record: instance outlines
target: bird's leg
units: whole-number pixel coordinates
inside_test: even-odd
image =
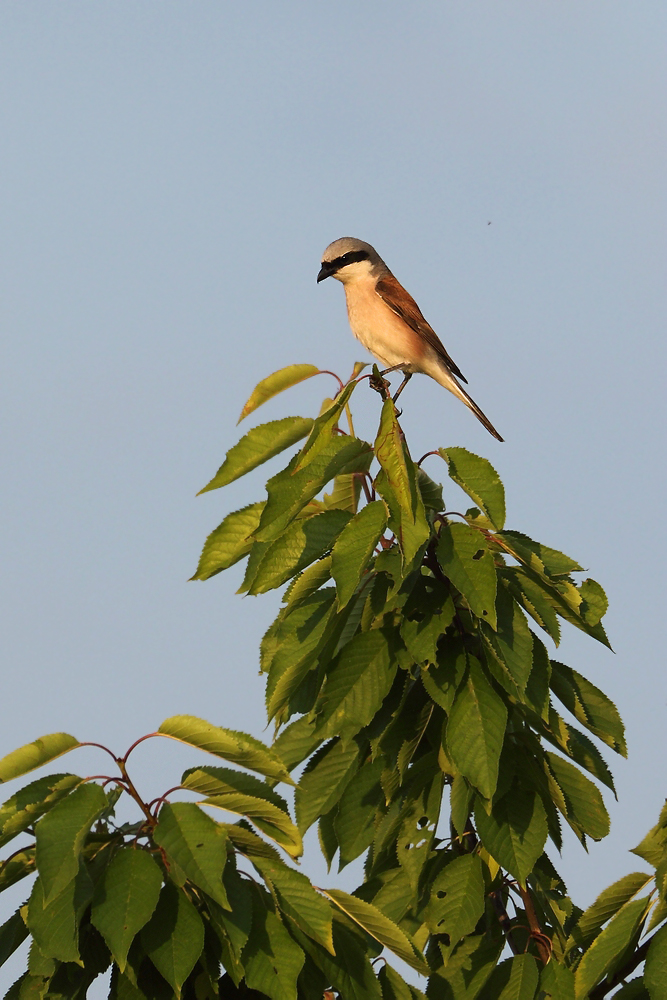
[[[405,387],[411,378],[413,373],[411,372],[404,372],[404,379],[397,391],[393,397],[394,404]]]

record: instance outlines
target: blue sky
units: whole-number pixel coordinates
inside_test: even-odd
[[[3,423],[2,588],[5,677],[0,754],[54,729],[123,748],[169,715],[184,711],[263,736],[262,681],[257,675],[257,647],[277,600],[233,596],[241,576],[235,569],[204,584],[189,583],[205,535],[228,511],[260,498],[269,467],[226,489],[194,499],[237,438],[237,413],[256,381],[291,362],[310,362],[345,373],[366,354],[348,333],[341,287],[314,283],[322,250],[334,238],[349,234],[372,242],[413,295],[468,379],[471,393],[507,440],[498,445],[455,399],[428,379],[413,380],[404,396],[404,426],[414,454],[455,443],[488,456],[507,485],[508,524],[577,558],[607,590],[612,605],[606,620],[615,655],[578,635],[566,636],[558,656],[597,682],[618,703],[628,727],[629,763],[613,760],[620,802],[609,801],[613,833],[587,855],[569,841],[559,867],[577,900],[587,904],[605,884],[642,864],[626,853],[654,821],[667,792],[664,661],[665,329],[665,5],[655,0],[634,4],[605,0],[524,2],[304,3],[62,2],[54,4],[7,0],[0,9],[0,274],[3,336],[0,401]],[[193,760],[183,749],[162,742],[137,750],[138,781],[156,795]],[[331,386],[323,377],[278,398],[258,414],[258,420],[314,411]],[[355,413],[360,434],[373,435],[379,398],[359,389]],[[100,765],[84,751],[67,765],[90,774]]]

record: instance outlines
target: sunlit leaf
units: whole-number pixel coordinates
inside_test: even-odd
[[[43,777],[23,787],[4,803],[0,808],[0,846],[4,845],[19,833],[31,825],[61,799],[81,783],[82,779],[73,774],[56,774]]]
[[[575,972],[575,1000],[584,1000],[592,988],[613,966],[635,935],[641,925],[647,910],[647,902],[644,898],[627,902],[616,914],[605,928],[596,938],[584,954]]]
[[[281,585],[330,550],[350,519],[350,515],[347,511],[332,509],[302,521],[297,521],[289,526],[283,534],[268,546],[250,581],[245,581],[242,589],[253,595],[264,593]]]
[[[277,895],[281,911],[289,916],[302,931],[333,953],[332,924],[332,910],[320,893],[315,890],[307,877],[279,861],[254,856],[252,862],[262,877]]]
[[[338,605],[342,607],[346,605],[354,593],[366,569],[380,538],[384,534],[387,524],[387,510],[381,499],[370,503],[361,509],[344,528],[335,543],[332,554],[331,572],[336,585]]]
[[[488,460],[472,453],[460,447],[441,448],[437,451],[447,463],[450,478],[460,486],[483,511],[496,529],[502,530],[505,519],[505,498],[504,487],[496,471]]]
[[[667,925],[654,935],[649,948],[644,969],[644,981],[649,991],[651,1000],[666,1000],[667,996]]]
[[[295,798],[296,815],[299,829],[302,834],[322,815],[326,814],[338,801],[358,768],[359,764],[359,748],[353,741],[346,745],[338,739],[329,743],[312,756],[298,783]]]
[[[342,649],[336,664],[329,672],[324,688],[315,706],[317,717],[316,733],[322,740],[338,734],[347,739],[354,735],[372,719],[390,689],[397,667],[392,658],[387,636],[380,630],[374,630],[357,636]]]
[[[293,857],[299,857],[303,852],[303,845],[300,834],[288,815],[284,810],[263,798],[240,792],[231,791],[208,796],[200,804],[245,816],[264,833],[286,850]]]
[[[308,434],[314,424],[312,418],[287,417],[257,426],[250,431],[235,445],[228,451],[225,461],[211,481],[201,490],[200,494],[222,487],[241,477],[300,440]]]
[[[268,542],[277,538],[310,501],[337,475],[347,472],[366,471],[372,458],[372,448],[367,443],[347,436],[335,436],[328,439],[327,443],[310,463],[296,471],[296,456],[285,469],[270,479],[267,484],[268,499],[254,537],[259,541]]]
[[[107,799],[101,787],[93,782],[78,786],[68,797],[59,801],[36,825],[36,863],[44,893],[44,905],[51,903],[76,876],[79,868],[79,860],[86,836],[92,825],[107,806]]]
[[[191,580],[205,580],[228,568],[246,556],[251,550],[254,543],[252,536],[259,523],[266,502],[253,504],[229,514],[223,521],[207,538],[196,571]]]
[[[79,746],[79,741],[71,735],[64,733],[56,733],[47,735],[12,752],[0,759],[0,783],[6,782],[31,771]]]
[[[294,364],[286,367],[262,379],[256,386],[243,408],[238,423],[252,412],[275,395],[296,384],[319,373],[320,369],[316,366],[308,364]]]
[[[291,777],[275,751],[249,735],[236,731],[218,727],[196,717],[185,715],[177,715],[165,720],[158,729],[159,733],[255,771],[265,776],[293,784]]]
[[[416,946],[401,929],[374,905],[338,889],[322,890],[345,914],[377,940],[421,974],[428,974],[429,968]]]
[[[229,909],[229,904],[222,880],[223,872],[227,859],[227,838],[223,829],[194,803],[186,802],[164,803],[159,814],[159,821],[153,835],[154,840],[164,851],[168,860],[174,862],[184,873],[187,878],[224,908]]]

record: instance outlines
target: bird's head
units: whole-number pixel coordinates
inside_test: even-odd
[[[331,243],[324,252],[320,270],[317,277],[318,283],[331,276],[345,283],[368,275],[378,263],[382,264],[381,258],[370,244],[358,239],[350,237],[343,237]]]

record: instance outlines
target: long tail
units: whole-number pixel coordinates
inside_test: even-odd
[[[462,387],[454,375],[438,364],[437,368],[428,372],[438,383],[450,391],[470,409],[491,435],[495,437],[498,441],[503,442],[504,440],[480,408],[466,391]]]

